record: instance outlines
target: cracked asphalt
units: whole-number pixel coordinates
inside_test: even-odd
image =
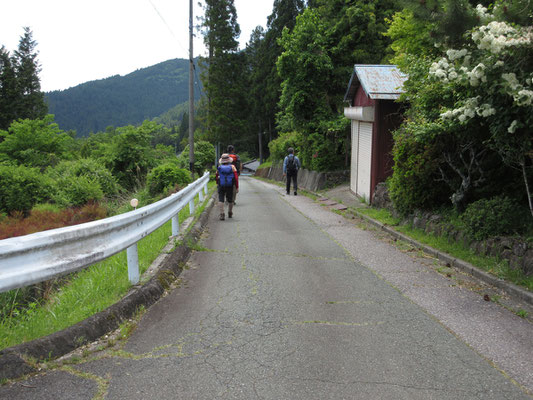
[[[285,196],[282,187],[243,177],[232,220],[218,221],[218,208],[212,208],[207,230],[174,289],[144,314],[129,337],[103,349],[96,346],[64,361],[43,366],[40,373],[0,387],[0,398],[13,399],[380,399],[529,399],[533,391],[533,324],[493,302],[485,302],[466,275],[459,280],[456,272],[442,274],[436,261],[415,252],[403,250],[378,234],[304,196]]]

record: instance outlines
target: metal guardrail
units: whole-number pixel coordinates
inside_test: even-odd
[[[77,271],[127,249],[129,281],[134,285],[139,282],[137,243],[172,218],[172,235],[176,236],[179,232],[178,213],[189,203],[191,215],[194,211],[194,201],[196,194],[203,201],[210,175],[207,171],[203,176],[180,191],[160,201],[130,212],[101,220],[7,239],[0,240],[0,292],[23,287]]]

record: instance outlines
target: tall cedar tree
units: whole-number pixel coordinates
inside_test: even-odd
[[[242,55],[238,53],[238,38],[240,34],[240,28],[237,22],[237,15],[233,0],[206,0],[204,8],[203,28],[204,42],[208,50],[208,58],[203,60],[206,65],[202,74],[202,81],[207,98],[207,105],[208,109],[207,122],[208,137],[212,142],[220,143],[224,146],[230,142],[238,143],[239,139],[245,135],[246,106],[244,108],[245,95],[244,64]]]
[[[385,20],[391,18],[395,11],[399,10],[395,0],[366,0],[362,1],[348,0],[314,0],[311,8],[316,8],[319,12],[322,20],[326,26],[328,53],[335,68],[332,72],[332,77],[327,94],[332,112],[336,114],[342,114],[343,100],[347,83],[352,73],[354,64],[382,64],[387,57],[387,51],[390,41],[382,35],[387,31],[388,26]]]
[[[304,0],[275,0],[273,6],[272,14],[267,18],[267,31],[263,42],[262,51],[264,54],[264,66],[266,74],[264,78],[265,86],[265,91],[263,97],[264,110],[270,140],[272,137],[272,133],[275,123],[275,116],[279,110],[278,105],[281,94],[281,79],[278,73],[276,64],[278,57],[282,54],[282,49],[279,43],[284,28],[292,31],[296,23],[296,17],[302,13],[304,9]]]
[[[296,17],[304,10],[304,0],[274,0],[272,13],[267,19],[267,31],[259,26],[253,31],[246,49],[247,65],[250,72],[249,80],[251,109],[249,116],[250,125],[255,132],[267,133],[263,142],[264,150],[275,134],[275,125],[276,115],[279,110],[278,105],[281,93],[281,79],[277,71],[276,62],[282,51],[278,41],[281,37],[284,26],[291,32],[296,22]]]
[[[37,43],[33,38],[32,32],[29,27],[24,27],[24,34],[20,39],[18,49],[15,53],[14,58],[14,66],[16,77],[17,98],[15,119],[39,119],[44,117],[48,111],[44,98],[44,94],[41,90],[40,81],[38,75],[41,70],[37,59],[38,53],[36,50]]]
[[[292,31],[285,30],[281,41],[283,52],[276,63],[282,80],[282,94],[280,98],[280,111],[277,115],[277,123],[281,131],[288,132],[294,130],[302,133],[306,139],[301,155],[304,164],[315,170],[328,170],[345,167],[349,159],[349,126],[343,116],[343,98],[354,64],[379,64],[386,55],[389,41],[384,35],[387,28],[385,19],[393,16],[396,6],[392,0],[314,0],[302,15],[297,18],[296,25]]]
[[[15,106],[17,102],[17,85],[15,71],[12,60],[7,50],[3,45],[0,49],[0,130],[7,130],[11,123],[16,117]]]

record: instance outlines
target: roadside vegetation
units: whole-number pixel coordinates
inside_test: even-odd
[[[333,171],[350,167],[350,122],[343,116],[344,95],[355,64],[395,64],[408,76],[402,97],[403,123],[393,134],[394,171],[386,183],[396,212],[403,220],[420,210],[440,213],[459,223],[477,240],[496,235],[531,237],[533,222],[533,112],[533,2],[524,0],[471,1],[467,0],[372,0],[363,2],[352,0],[275,0],[265,29],[257,26],[243,50],[239,50],[238,39],[240,32],[233,0],[205,0],[201,29],[209,57],[200,60],[203,92],[194,117],[194,171],[212,170],[218,151],[233,143],[243,159],[258,156],[258,132],[270,165],[281,162],[289,146],[294,148],[306,170]],[[11,54],[2,45],[0,53],[0,239],[128,212],[131,197],[139,198],[139,207],[158,200],[190,183],[187,114],[169,125],[148,120],[136,125],[112,126],[79,138],[74,131],[64,131],[49,114],[40,87],[37,45],[29,28],[25,28],[17,51]],[[26,325],[25,316],[37,313],[39,306],[52,298],[51,283],[0,295],[0,318],[19,318],[17,324]],[[522,278],[495,265],[489,269],[518,283]],[[379,216],[390,222],[393,216]],[[23,332],[18,340],[28,340]]]
[[[363,214],[382,223],[391,227],[395,230],[408,236],[420,243],[431,247],[471,264],[499,278],[523,287],[533,292],[533,276],[526,276],[521,270],[510,267],[508,261],[493,257],[476,254],[472,249],[463,243],[451,240],[445,235],[435,235],[413,227],[412,224],[402,224],[402,219],[394,216],[387,209],[363,208],[358,208],[357,213]],[[456,226],[461,226],[461,221],[455,221]],[[453,218],[448,220],[453,224]]]
[[[128,278],[126,252],[124,251],[76,273],[47,284],[47,291],[37,298],[33,297],[28,303],[28,297],[24,294],[27,289],[18,289],[0,294],[0,349],[12,346],[57,332],[85,319],[105,309],[119,300],[132,288]],[[170,221],[143,239],[138,244],[139,268],[141,275],[146,271],[168,242],[171,232],[171,225]],[[205,207],[208,197],[203,204],[198,204],[198,198],[195,199],[197,206],[195,210],[195,217],[199,216]],[[179,220],[184,221],[189,215],[189,208],[185,207],[179,214]],[[210,193],[212,193],[214,184],[210,183]]]

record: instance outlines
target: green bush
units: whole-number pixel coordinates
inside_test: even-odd
[[[270,156],[273,161],[278,160],[283,160],[287,154],[287,149],[290,147],[294,148],[296,155],[299,155],[300,151],[304,146],[305,139],[302,133],[294,131],[290,132],[280,133],[279,137],[271,141],[268,145],[270,153]]]
[[[209,142],[200,140],[194,143],[194,160],[195,158],[194,167],[195,173],[202,175],[203,171],[208,170],[215,164],[215,159],[216,155],[214,146]],[[189,170],[189,146],[187,145],[178,157],[178,164],[180,168]]]
[[[393,174],[387,181],[391,199],[395,208],[401,215],[405,216],[417,209],[431,209],[449,203],[451,192],[447,185],[439,181],[439,149],[435,146],[416,140],[416,135],[404,128],[394,132],[394,142],[393,153],[394,161]]]
[[[462,222],[464,223],[467,234],[472,238],[476,240],[482,240],[492,236],[506,235],[523,232],[527,222],[530,218],[516,202],[516,201],[504,196],[497,196],[490,199],[482,199],[469,204],[461,217]]]
[[[54,180],[61,179],[68,176],[77,177],[83,176],[98,183],[103,193],[107,197],[111,197],[117,195],[120,190],[120,186],[117,181],[117,180],[107,168],[103,164],[92,158],[85,158],[74,161],[64,161],[62,162],[52,169],[47,170],[48,175]]]
[[[309,169],[316,171],[332,171],[339,170],[344,168],[345,154],[345,140],[334,133],[329,134],[311,133],[307,139],[307,145],[303,151],[302,151],[300,159]]]
[[[0,211],[4,212],[9,214],[14,211],[20,211],[26,213],[30,211],[34,205],[47,199],[52,190],[52,183],[47,177],[42,175],[37,168],[30,168],[23,166],[16,166],[0,165]]]
[[[151,196],[155,196],[164,192],[167,188],[177,186],[183,187],[192,181],[189,170],[179,168],[173,163],[166,163],[155,168],[150,171],[147,177],[147,184],[148,192]]]
[[[104,198],[104,194],[97,179],[86,176],[80,176],[68,175],[55,181],[55,190],[52,196],[53,201],[63,207],[78,206],[84,205],[90,202],[94,202],[102,200]]]

